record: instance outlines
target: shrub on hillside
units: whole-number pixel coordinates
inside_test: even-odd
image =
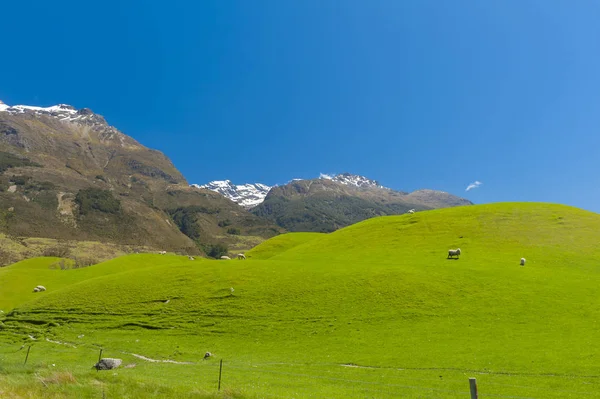
[[[227,230],[228,235],[229,234],[234,235],[239,235],[241,233],[239,228],[232,227]]]
[[[6,266],[18,261],[18,256],[15,254],[9,251],[2,249],[0,249],[0,267]]]
[[[91,266],[96,264],[100,262],[98,260],[91,257],[82,257],[78,256],[73,258],[74,262],[72,268],[75,269]]]
[[[79,190],[75,198],[75,202],[79,205],[79,210],[80,214],[86,214],[93,210],[95,210],[106,213],[118,214],[121,210],[121,204],[119,200],[113,196],[109,190],[105,190],[94,188],[87,188],[85,189]]]
[[[42,252],[42,256],[50,257],[54,257],[65,258],[70,256],[71,252],[69,246],[66,244],[57,244],[57,245],[45,248]]]
[[[44,191],[54,190],[56,187],[54,183],[47,181],[42,182],[32,181],[28,181],[26,185],[25,186],[25,190],[29,190]]]
[[[0,152],[0,173],[2,173],[6,170],[10,168],[18,167],[31,166],[39,167],[42,166],[37,163],[33,162],[26,158],[21,158],[13,154],[5,152]]]
[[[206,252],[208,256],[213,258],[218,259],[222,256],[227,255],[228,251],[228,247],[224,244],[222,243],[218,243],[216,244],[210,245],[206,248]]]
[[[20,176],[13,176],[12,175],[11,180],[15,185],[19,186],[22,186],[26,184],[31,178],[31,176],[22,175]]]

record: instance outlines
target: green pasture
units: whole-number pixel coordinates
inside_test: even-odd
[[[477,377],[481,397],[540,398],[600,397],[600,215],[561,205],[533,203],[504,203],[437,210],[371,219],[330,234],[296,233],[271,238],[247,253],[248,260],[215,261],[167,255],[130,255],[83,269],[65,270],[56,267],[57,258],[35,258],[0,269],[0,394],[11,397],[142,398],[146,397],[333,398],[469,398],[468,377]],[[124,359],[123,367],[108,372],[92,370],[101,348],[104,356]],[[447,249],[461,247],[462,254],[458,260],[447,259]],[[224,361],[221,391],[217,391],[220,359]],[[47,292],[32,293],[38,283],[47,287]],[[521,256],[527,259],[526,267],[518,266]],[[32,346],[27,364],[23,365],[28,347]],[[213,352],[212,358],[202,359],[206,351]]]

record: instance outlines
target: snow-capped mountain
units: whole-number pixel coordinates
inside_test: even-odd
[[[106,123],[103,117],[95,114],[90,110],[86,108],[79,110],[70,105],[64,104],[60,104],[48,107],[42,107],[22,105],[9,106],[0,101],[0,112],[7,112],[11,114],[18,114],[31,113],[37,115],[44,115],[54,117],[62,121],[77,121],[81,122],[88,121],[92,121],[98,123]]]
[[[207,189],[217,192],[247,209],[251,209],[264,201],[269,191],[272,187],[259,183],[253,183],[238,185],[233,184],[229,179],[224,181],[213,181],[205,185],[191,184],[192,187]],[[319,179],[330,180],[341,184],[363,188],[374,188],[387,189],[374,180],[361,176],[347,173],[329,175],[325,174],[320,174]],[[304,179],[292,179],[290,182],[306,180]]]
[[[325,174],[321,174],[319,178],[321,179],[330,180],[346,185],[356,186],[362,188],[380,188],[385,189],[386,187],[382,186],[376,181],[363,176],[350,174],[351,173],[340,173],[342,174],[331,175]]]
[[[88,108],[78,109],[70,105],[64,104],[60,104],[48,107],[42,107],[23,105],[10,106],[0,101],[0,112],[5,112],[11,115],[17,115],[21,114],[35,116],[42,116],[51,117],[65,123],[88,126],[97,132],[101,141],[116,139],[124,146],[138,145],[138,143],[127,143],[127,137],[114,127],[109,125],[101,115],[96,114]]]
[[[229,199],[237,203],[243,207],[249,209],[263,202],[271,187],[260,183],[237,185],[233,184],[229,179],[224,181],[213,181],[205,185],[191,184],[192,187],[207,189],[217,192]]]

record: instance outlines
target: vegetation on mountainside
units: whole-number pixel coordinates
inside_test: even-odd
[[[218,376],[218,360],[224,359],[223,387],[233,389],[238,397],[419,398],[425,397],[452,398],[468,396],[468,376],[477,376],[481,396],[545,398],[600,397],[599,373],[600,331],[592,321],[600,318],[600,274],[600,215],[573,208],[548,204],[507,203],[445,209],[371,219],[330,234],[294,234],[278,236],[251,251],[247,261],[190,260],[179,256],[132,255],[79,270],[49,269],[56,259],[35,259],[0,269],[0,310],[0,365],[10,372],[0,382],[0,392],[67,397],[100,397],[99,380],[109,397],[143,396],[148,385],[165,394],[182,397],[214,392]],[[89,371],[102,347],[105,356],[121,358],[137,367],[120,369],[115,373]],[[71,373],[78,384],[38,384],[35,375],[51,379],[55,372]],[[462,248],[460,260],[447,260],[448,248]],[[28,365],[23,367],[24,352],[19,347],[33,343]],[[156,359],[190,364],[148,362],[135,357],[133,353]],[[37,294],[30,291],[40,283],[49,291]],[[528,259],[525,267],[518,266],[520,257]],[[201,360],[206,350],[215,357]]]
[[[37,163],[33,162],[26,158],[17,156],[11,153],[0,151],[0,173],[4,173],[7,169],[11,168],[31,166],[39,167],[42,166]]]
[[[412,204],[400,203],[380,203],[372,200],[343,195],[334,197],[320,196],[290,199],[276,196],[269,197],[262,203],[250,211],[256,215],[272,221],[289,231],[304,232],[331,232],[338,229],[369,218],[392,214],[402,214],[413,208],[421,210],[430,208]]]
[[[193,240],[198,240],[201,235],[200,229],[196,223],[195,212],[201,212],[205,208],[197,207],[179,207],[179,208],[168,211],[173,221],[174,221],[181,232]]]
[[[79,213],[85,215],[94,210],[106,213],[117,214],[121,211],[121,204],[119,200],[113,196],[113,194],[108,190],[93,188],[86,188],[79,191],[75,197],[75,201],[79,207]]]
[[[139,173],[145,176],[163,179],[173,184],[179,183],[178,180],[157,167],[145,164],[134,159],[132,159],[127,162],[128,167],[134,172]]]

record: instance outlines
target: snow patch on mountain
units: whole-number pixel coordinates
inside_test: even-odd
[[[347,185],[355,186],[361,188],[372,188],[389,189],[379,184],[377,181],[376,181],[363,176],[350,174],[351,173],[331,174],[327,174],[321,173],[319,177],[321,179],[334,181],[342,184]]]
[[[62,120],[75,120],[88,117],[94,113],[80,112],[72,106],[65,104],[60,104],[48,107],[42,107],[23,105],[10,106],[0,102],[0,112],[7,112],[11,114],[23,114],[29,112],[38,115],[43,115],[52,116]]]
[[[229,180],[223,181],[213,181],[204,185],[192,184],[191,186],[196,188],[207,189],[217,192],[247,209],[252,208],[263,202],[271,187],[260,183],[236,185]]]

